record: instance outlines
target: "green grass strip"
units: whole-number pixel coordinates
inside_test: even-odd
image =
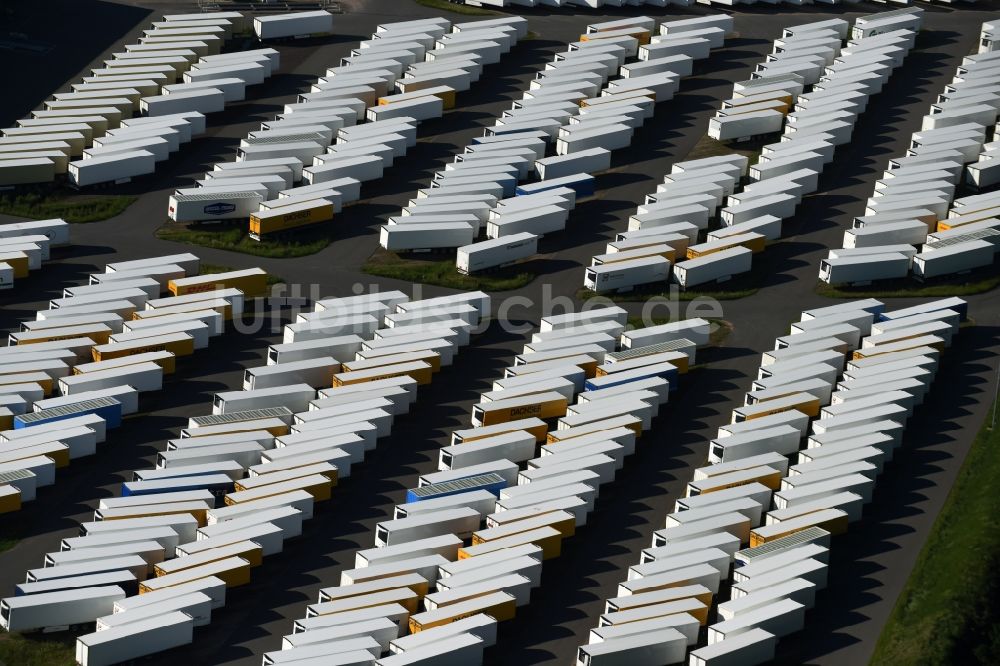
[[[991,431],[989,417],[978,434],[877,644],[871,664],[875,666],[919,666],[996,664],[1000,650],[1000,470],[1000,423]]]
[[[138,197],[130,196],[105,196],[63,197],[56,195],[25,194],[14,196],[0,196],[0,214],[37,219],[47,219],[60,218],[71,223],[84,223],[101,221],[117,216],[135,202]]]

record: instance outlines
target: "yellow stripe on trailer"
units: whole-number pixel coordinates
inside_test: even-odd
[[[51,395],[54,382],[53,378],[49,375],[43,372],[28,372],[22,373],[0,375],[0,386],[6,386],[31,383],[36,384],[42,389],[45,396]]]
[[[107,521],[181,514],[188,514],[195,518],[199,527],[207,526],[207,508],[203,502],[178,502],[174,503],[152,504],[135,507],[126,507],[111,509],[100,509],[96,512],[101,520]]]
[[[317,502],[331,499],[331,491],[333,484],[329,478],[321,474],[315,474],[309,476],[273,484],[264,485],[244,490],[237,490],[225,496],[224,501],[227,506],[237,505],[243,502],[259,500],[268,497],[278,496],[296,490],[306,490]]]
[[[626,29],[619,29],[585,34],[581,34],[578,41],[584,42],[600,40],[614,36],[630,36],[636,38],[639,45],[645,45],[650,43],[651,37],[651,30],[643,28]],[[615,35],[608,35],[609,32]]]
[[[92,356],[95,362],[117,359],[130,356],[154,352],[167,352],[175,356],[186,356],[194,354],[194,340],[192,336],[184,333],[170,334],[120,342],[110,342],[106,344],[95,346],[92,350]]]
[[[532,417],[542,419],[549,419],[563,416],[567,413],[568,401],[564,395],[553,391],[534,394],[530,394],[510,399],[478,404],[473,406],[473,423],[478,425],[487,426]]]
[[[0,252],[0,261],[9,265],[13,270],[15,280],[29,276],[29,258],[26,253],[18,251],[12,251],[10,252]]]
[[[374,592],[366,593],[329,601],[323,601],[307,608],[308,617],[327,616],[381,606],[389,604],[398,604],[404,607],[410,615],[417,612],[421,596],[408,587],[397,587]]]
[[[772,467],[764,466],[758,466],[748,469],[740,470],[733,472],[715,475],[702,479],[692,481],[688,483],[687,497],[691,497],[754,483],[759,483],[772,490],[780,490],[782,475],[780,470]]]
[[[58,442],[51,442],[19,448],[8,448],[0,445],[0,464],[16,461],[38,456],[45,456],[53,460],[56,468],[62,468],[68,466],[70,459],[69,447],[65,444]]]
[[[240,289],[248,297],[266,296],[268,274],[260,268],[232,271],[174,279],[169,281],[168,286],[170,293],[176,296],[213,291],[218,289],[231,288]]]
[[[843,534],[847,530],[848,522],[848,517],[845,511],[830,508],[806,514],[784,521],[756,528],[750,531],[750,547],[753,548],[811,527],[818,527],[828,531],[833,535]]]
[[[511,522],[504,525],[477,531],[472,534],[472,544],[476,545],[492,541],[516,534],[530,531],[542,527],[551,527],[557,530],[565,537],[573,536],[575,532],[576,521],[574,516],[568,512],[561,510],[537,515],[517,521]]]
[[[544,442],[548,433],[548,425],[541,421],[537,423],[521,423],[528,420],[524,420],[507,422],[488,429],[483,427],[467,429],[453,432],[452,444],[466,443],[480,439],[517,431],[522,431],[533,435],[538,443]]]
[[[97,344],[104,344],[108,342],[112,331],[106,324],[85,324],[85,325],[49,328],[38,331],[23,331],[11,333],[9,337],[11,344],[23,345],[88,337]]]
[[[384,96],[378,99],[378,106],[386,106],[396,102],[406,101],[432,95],[441,99],[443,103],[443,109],[450,109],[455,107],[456,101],[456,90],[448,86],[437,86],[409,93],[402,93]]]
[[[761,234],[753,233],[737,234],[717,240],[687,247],[686,259],[694,259],[737,247],[743,247],[757,253],[765,250],[766,237]]]
[[[551,431],[547,434],[546,443],[551,444],[568,441],[573,438],[598,432],[615,427],[626,427],[633,431],[638,439],[642,434],[642,419],[627,413],[606,421],[602,421],[586,424],[569,429]]]
[[[361,370],[337,373],[333,376],[332,387],[345,386],[404,376],[410,377],[416,381],[418,385],[428,384],[432,381],[433,370],[432,366],[423,360],[413,362],[382,366]]]
[[[248,540],[209,549],[196,554],[170,559],[154,565],[154,573],[156,577],[161,577],[203,565],[224,560],[231,557],[239,557],[245,559],[251,567],[259,566],[263,560],[262,547],[254,541]]]
[[[458,552],[458,559],[467,559],[522,545],[531,544],[541,548],[543,561],[557,557],[561,554],[561,546],[564,535],[558,530],[550,526],[546,526],[535,529],[517,533],[501,538],[460,548]]]
[[[164,576],[156,577],[140,582],[139,591],[142,594],[171,587],[211,576],[216,576],[225,582],[228,587],[234,587],[250,583],[250,564],[246,559],[239,557],[230,557],[224,560],[213,562],[200,566],[196,566]]]
[[[252,238],[259,240],[269,234],[291,230],[331,220],[334,214],[333,204],[325,199],[317,199],[297,204],[266,210],[261,210],[250,215],[249,226],[249,232]]]
[[[515,598],[507,593],[500,591],[477,597],[472,599],[414,615],[409,618],[409,627],[410,633],[415,633],[438,626],[443,626],[482,613],[490,616],[499,622],[511,619],[515,616],[516,610]]]
[[[253,419],[245,421],[236,421],[224,424],[188,428],[184,430],[190,438],[206,436],[238,433],[259,430],[264,430],[276,437],[289,434],[290,426],[279,418],[267,418],[265,419]]]

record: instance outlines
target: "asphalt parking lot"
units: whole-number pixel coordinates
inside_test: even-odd
[[[906,62],[858,121],[852,143],[842,146],[820,180],[820,191],[806,199],[785,227],[785,239],[766,250],[763,284],[755,296],[721,303],[722,315],[734,328],[722,347],[704,351],[679,392],[597,507],[586,528],[566,544],[563,556],[547,565],[534,601],[500,629],[501,643],[487,654],[490,664],[567,664],[622,578],[706,455],[707,441],[739,403],[764,352],[803,309],[833,303],[814,292],[818,259],[839,243],[843,229],[860,211],[887,159],[902,152],[928,106],[975,43],[980,22],[994,14],[975,10],[928,7],[923,34]],[[866,517],[838,542],[832,559],[830,590],[821,596],[805,630],[781,642],[778,662],[840,665],[866,662],[991,401],[1000,339],[1000,299],[995,292],[969,298],[976,324],[958,336],[930,397],[909,426],[906,448],[885,472]],[[371,546],[374,524],[386,518],[419,474],[435,468],[438,450],[453,428],[467,426],[470,407],[525,341],[494,326],[423,390],[412,413],[398,420],[393,432],[307,525],[307,534],[256,570],[251,585],[229,591],[229,601],[191,645],[150,659],[148,663],[258,664],[263,651],[274,650],[320,588],[336,584],[341,569],[353,567],[355,549]],[[232,106],[213,119],[207,135],[185,147],[151,177],[120,188],[140,199],[118,218],[74,227],[75,248],[0,298],[0,327],[12,329],[47,300],[107,262],[184,251],[181,245],[152,236],[165,219],[167,196],[221,160],[230,159],[240,138],[294,97],[380,23],[439,14],[407,0],[350,0],[335,21],[337,37],[317,42],[283,44],[281,73],[260,86],[252,100]],[[537,324],[545,295],[575,298],[586,265],[675,162],[682,159],[704,134],[709,118],[735,82],[746,78],[784,26],[839,16],[847,18],[884,9],[881,5],[860,4],[842,8],[752,8],[736,13],[737,36],[716,52],[636,136],[631,148],[615,152],[613,170],[598,176],[598,195],[573,211],[569,232],[545,240],[539,277],[525,288],[494,297],[523,296],[531,305],[512,309],[511,317]],[[238,267],[260,266],[295,285],[317,285],[324,296],[349,295],[354,284],[411,291],[414,285],[360,274],[360,266],[377,246],[376,227],[511,102],[552,54],[594,22],[620,16],[555,10],[526,12],[534,38],[522,42],[442,119],[421,129],[421,141],[378,182],[364,184],[362,201],[339,216],[333,244],[318,254],[295,259],[265,259],[206,248],[188,248],[207,262]],[[156,451],[193,415],[209,413],[212,392],[239,387],[243,368],[261,364],[266,346],[279,336],[267,329],[251,334],[228,333],[224,341],[182,365],[163,391],[145,399],[142,418],[130,418],[96,457],[79,461],[14,518],[0,522],[0,532],[17,531],[22,542],[0,557],[0,594],[5,595],[91,512],[99,498],[115,494],[133,469],[148,466]],[[178,2],[87,2],[89,11],[75,11],[56,23],[94,21],[98,39],[57,49],[61,68],[47,67],[45,60],[23,63],[21,76],[33,82],[2,105],[4,123],[19,117],[100,55],[93,44],[122,43],[163,11],[194,11]],[[64,25],[51,41],[61,44],[71,30]],[[448,291],[427,286],[424,295]],[[672,14],[708,12],[700,7]],[[899,308],[912,300],[888,301]]]

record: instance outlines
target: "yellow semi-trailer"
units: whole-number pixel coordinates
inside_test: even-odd
[[[431,628],[448,624],[477,614],[484,613],[494,618],[499,622],[513,618],[516,611],[516,599],[506,592],[498,591],[493,593],[473,598],[466,601],[448,605],[433,611],[428,611],[416,614],[409,618],[409,627],[410,633],[416,633]]]
[[[568,402],[565,396],[555,391],[551,391],[542,393],[526,395],[510,399],[478,404],[473,407],[472,422],[474,426],[486,426],[533,417],[543,419],[547,419],[564,416],[567,410]]]
[[[411,362],[387,365],[361,370],[337,373],[333,378],[332,387],[337,387],[397,377],[406,376],[410,377],[417,381],[418,385],[423,385],[431,382],[433,371],[432,365],[424,361],[413,361]]]
[[[811,417],[819,416],[820,406],[819,398],[809,393],[801,392],[782,397],[769,400],[752,405],[745,405],[734,409],[732,417],[732,423],[739,423],[765,417],[774,414],[791,410],[797,410]]]
[[[187,356],[194,353],[194,339],[190,334],[180,332],[163,335],[158,335],[121,342],[112,342],[95,346],[92,352],[94,361],[98,362],[151,352],[165,351],[177,356]]]
[[[232,271],[213,274],[188,277],[169,280],[168,289],[173,296],[179,296],[196,293],[213,291],[217,289],[232,288],[240,289],[248,297],[265,296],[267,289],[267,274],[263,269],[257,268]]]
[[[315,199],[300,203],[268,210],[260,210],[250,215],[249,231],[251,238],[259,241],[270,234],[296,229],[332,220],[334,212],[333,204],[324,199]]]

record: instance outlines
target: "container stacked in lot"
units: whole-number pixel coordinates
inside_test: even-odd
[[[652,116],[655,104],[671,98],[681,77],[691,74],[693,60],[706,57],[732,27],[730,18],[726,28],[705,28],[703,34],[685,33],[683,39],[670,30],[673,22],[661,24],[662,35],[642,42],[633,34],[616,34],[597,23],[536,75],[522,96],[449,166],[434,177],[431,189],[382,229],[381,246],[391,250],[449,249],[468,245],[479,256],[496,257],[481,264],[484,270],[509,262],[510,250],[496,250],[511,243],[504,238],[524,234],[539,236],[563,230],[578,197],[593,194],[594,180],[589,172],[609,168],[611,150],[629,146],[634,130]],[[649,33],[656,21],[645,16],[612,22],[620,28]],[[475,244],[481,232],[500,243]],[[453,207],[436,208],[451,201],[449,194],[464,198]],[[516,242],[524,259],[532,242]],[[473,217],[438,220],[444,212]],[[520,185],[533,172],[542,180]],[[464,251],[459,258],[459,271],[467,270]],[[655,279],[666,279],[662,266],[657,266]],[[655,70],[629,67],[656,63]],[[548,144],[554,147],[555,155],[546,156]]]
[[[124,417],[139,411],[139,393],[160,390],[164,376],[175,372],[178,359],[195,354],[223,332],[226,320],[243,312],[244,296],[260,294],[267,274],[244,272],[199,276],[200,260],[196,255],[185,253],[108,264],[103,273],[93,273],[87,285],[65,288],[62,298],[52,299],[45,310],[38,310],[34,321],[23,321],[19,330],[9,334],[9,345],[0,351],[0,365],[7,380],[0,389],[0,490],[4,498],[4,510],[16,510],[23,501],[33,500],[37,489],[55,483],[55,470],[78,458],[96,453],[108,430],[118,427]],[[56,244],[67,240],[63,226],[48,221],[23,224]],[[190,286],[185,295],[176,294],[176,284]],[[162,297],[168,290],[174,296]]]
[[[781,132],[787,115],[806,88],[819,82],[826,67],[833,65],[840,55],[848,24],[841,18],[788,27],[774,42],[772,51],[763,62],[756,65],[751,79],[734,85],[733,97],[723,102],[715,117],[710,120],[708,134],[710,138],[721,141],[742,141],[755,137]]]
[[[333,15],[323,9],[313,11],[304,11],[281,14],[254,16],[253,21],[253,27],[254,33],[259,41],[265,41],[275,39],[325,36],[333,33]]]
[[[307,338],[276,346],[267,357],[276,363],[247,369],[243,390],[216,393],[211,415],[191,418],[187,427],[158,454],[155,469],[135,470],[133,479],[123,483],[120,497],[102,498],[92,521],[81,524],[81,536],[64,539],[61,551],[47,554],[44,568],[30,570],[16,597],[2,600],[5,628],[30,631],[65,624],[96,624],[96,631],[78,637],[77,654],[81,664],[111,664],[193,641],[193,627],[205,625],[225,602],[227,588],[244,585],[265,556],[281,552],[285,540],[299,536],[316,503],[330,498],[332,489],[391,429],[395,416],[405,414],[416,397],[417,385],[427,383],[441,365],[448,365],[477,325],[490,319],[490,296],[480,292],[414,302],[399,291],[318,300],[314,312],[303,314],[291,336]],[[107,267],[110,273],[131,271],[127,262]],[[472,311],[456,317],[450,314],[462,306]],[[360,323],[344,324],[349,314]]]
[[[126,44],[124,49],[72,86],[72,92],[56,94],[29,118],[18,121],[18,127],[4,130],[0,158],[0,186],[55,180],[68,173],[70,182],[78,186],[123,179],[152,172],[156,163],[165,159],[183,143],[204,131],[204,118],[201,112],[221,108],[215,97],[202,86],[199,99],[210,99],[209,105],[187,103],[174,110],[161,110],[157,119],[133,118],[134,114],[144,109],[145,99],[161,99],[169,92],[187,90],[177,80],[198,62],[230,57],[220,52],[227,40],[233,36],[235,24],[242,25],[243,16],[233,12],[208,13],[193,26],[186,20],[153,22],[136,44]]]
[[[1000,89],[993,73],[999,62],[990,51],[964,58],[954,77],[924,116],[921,129],[913,133],[905,155],[890,159],[867,204],[864,215],[853,219],[852,228],[845,230],[842,250],[832,250],[820,266],[820,279],[830,283],[867,283],[875,280],[911,277],[920,281],[962,273],[993,264],[996,253],[991,222],[999,208],[990,209],[995,201],[987,195],[968,197],[971,208],[952,201],[963,174],[967,185],[977,189],[993,184],[991,159],[999,106],[990,101]],[[968,225],[968,231],[957,230]]]
[[[70,227],[63,219],[38,220],[0,225],[0,291],[13,288],[15,280],[26,277],[33,271],[41,268],[51,257],[51,249],[70,245]]]
[[[708,343],[708,321],[692,320],[671,325],[671,330],[649,330],[650,345],[633,345],[628,351],[614,352],[624,341],[627,312],[615,306],[544,318],[520,355],[473,408],[470,427],[452,432],[451,443],[440,450],[438,472],[422,475],[391,518],[376,524],[373,547],[356,552],[355,568],[341,572],[340,585],[324,589],[283,639],[282,650],[264,655],[269,664],[308,655],[339,654],[361,636],[375,640],[371,654],[383,664],[430,654],[465,664],[482,664],[482,648],[496,643],[497,624],[515,616],[541,584],[542,561],[559,557],[564,540],[584,526],[603,485],[612,481],[694,358],[695,347]],[[692,618],[658,638],[674,652],[683,649],[699,622]],[[459,655],[450,640],[463,635],[478,646],[478,653]],[[708,589],[678,610],[705,614]],[[690,333],[699,343],[682,337]]]
[[[654,637],[665,627],[677,627],[686,638],[684,648],[692,649],[690,663],[762,663],[773,657],[776,640],[801,628],[827,578],[828,551],[836,537],[862,516],[880,472],[900,446],[907,419],[926,396],[942,354],[965,315],[965,303],[955,297],[892,313],[872,298],[802,312],[801,319],[762,358],[758,377],[746,393],[745,404],[733,410],[732,423],[722,427],[709,445],[709,465],[696,469],[687,489],[641,555],[606,606],[582,653],[629,655],[630,644],[623,637]],[[713,619],[709,613],[715,593],[729,599],[718,604]],[[698,631],[707,624],[707,635]]]
[[[523,33],[523,19],[512,19],[503,24],[493,21],[461,24],[467,29],[448,33],[454,27],[445,19],[426,19],[385,25],[351,51],[341,64],[331,68],[281,113],[244,139],[234,164],[217,164],[195,190],[177,191],[183,197],[192,197],[192,219],[250,218],[250,237],[259,240],[273,234],[329,221],[344,205],[360,198],[360,183],[380,178],[385,170],[415,145],[419,123],[441,117],[445,109],[454,107],[457,90],[466,90],[481,74],[484,66],[500,61]],[[270,187],[254,178],[286,177],[282,187]],[[205,195],[214,193],[218,199],[209,202]],[[205,186],[213,188],[212,193],[200,192]],[[249,194],[244,190],[262,191],[260,195]]]
[[[629,220],[628,230],[617,234],[615,240],[608,243],[604,254],[593,257],[591,266],[585,270],[584,287],[599,292],[628,290],[638,286],[665,282],[672,276],[683,287],[724,279],[750,269],[750,253],[762,250],[764,238],[755,225],[741,238],[697,246],[699,231],[707,229],[724,197],[734,191],[747,170],[749,159],[740,155],[728,155],[676,163],[655,193],[649,194]]]
[[[232,11],[209,14],[192,25],[190,19],[166,20],[154,23],[135,44],[129,44],[72,87],[72,93],[56,93],[32,118],[19,121],[19,127],[4,130],[0,160],[0,184],[10,185],[51,180],[66,173],[71,184],[80,187],[107,182],[121,182],[150,173],[184,143],[205,132],[205,114],[221,110],[227,102],[244,99],[246,86],[262,82],[278,66],[278,54],[272,48],[224,54],[221,49],[244,19]]]
[[[880,33],[856,35],[840,48],[849,24],[839,18],[786,28],[765,63],[759,65],[752,80],[734,85],[734,97],[723,104],[720,117],[736,119],[731,121],[714,119],[709,135],[720,140],[745,138],[754,134],[739,128],[740,118],[769,113],[776,121],[767,131],[783,130],[780,141],[763,146],[757,162],[748,168],[748,182],[741,191],[727,193],[726,205],[718,212],[722,228],[711,231],[706,244],[688,248],[688,257],[710,262],[717,257],[699,258],[703,248],[733,254],[731,262],[744,262],[745,270],[751,270],[751,252],[763,249],[753,244],[781,237],[781,221],[793,215],[803,196],[817,191],[819,175],[834,158],[836,147],[850,141],[855,122],[865,109],[870,96],[879,92],[913,47],[922,10],[917,9],[907,15],[907,27]],[[909,258],[894,251],[869,258],[868,253],[831,259],[838,275],[847,274],[861,281],[868,274],[897,274],[906,272]],[[894,21],[899,12],[888,12],[867,17],[875,21]],[[904,239],[912,237],[913,225],[898,230]],[[674,269],[680,282],[681,271]]]

